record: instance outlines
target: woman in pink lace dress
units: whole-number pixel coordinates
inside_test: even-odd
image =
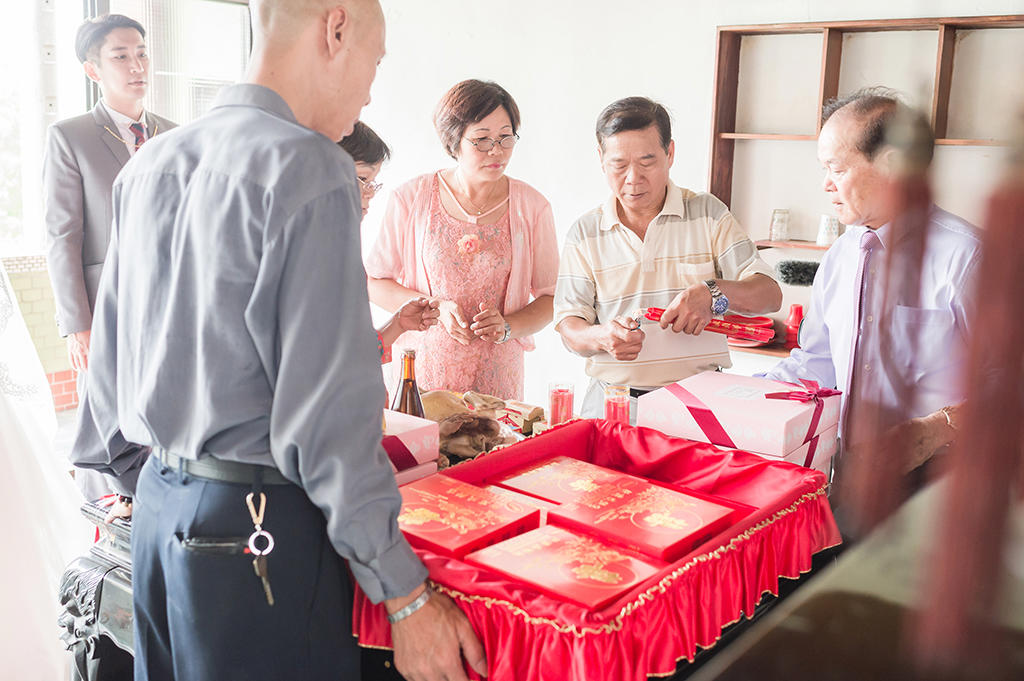
[[[366,261],[371,301],[392,312],[410,298],[426,295],[439,303],[440,323],[426,331],[405,333],[395,345],[417,349],[417,380],[422,389],[473,390],[509,399],[522,399],[525,350],[534,349],[531,335],[550,323],[558,257],[552,210],[547,200],[533,188],[504,174],[518,139],[519,111],[512,97],[496,83],[468,80],[455,85],[439,102],[434,122],[444,148],[458,165],[413,179],[394,190],[376,242]]]

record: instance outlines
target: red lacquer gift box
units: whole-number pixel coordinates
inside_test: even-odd
[[[496,484],[558,504],[575,501],[582,493],[595,490],[600,486],[618,481],[623,477],[622,473],[575,458],[564,456],[558,456],[492,480]]]
[[[602,484],[577,496],[574,501],[565,503],[550,511],[551,522],[606,538],[647,555],[664,560],[673,560],[727,526],[732,518],[747,515],[755,509],[722,499],[704,498],[633,477],[624,475],[613,481]]]
[[[591,609],[597,609],[661,570],[665,565],[635,555],[619,547],[587,535],[552,525],[547,525],[469,554],[465,560],[506,575],[511,579],[529,582],[556,598],[569,600]]]
[[[485,485],[561,454],[625,473],[751,506],[752,510],[643,581],[596,609],[557,599],[537,587],[443,553],[415,548],[437,592],[450,596],[467,617],[485,648],[488,678],[506,681],[646,681],[648,675],[672,675],[679,660],[692,659],[698,648],[714,646],[724,626],[750,615],[765,593],[778,593],[780,577],[794,578],[811,568],[811,555],[841,541],[827,500],[827,477],[816,471],[737,450],[720,451],[713,445],[672,438],[655,431],[597,420],[577,420],[443,471],[431,478],[456,478],[475,485]],[[391,648],[390,629],[383,604],[372,604],[357,588],[352,629],[361,646]]]
[[[459,557],[471,551],[533,529],[538,526],[539,514],[537,507],[524,505],[507,496],[442,475],[432,475],[400,487],[403,503],[398,522],[400,528],[413,546],[427,549],[445,555]]]

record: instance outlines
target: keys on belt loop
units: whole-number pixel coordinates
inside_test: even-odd
[[[274,549],[274,540],[271,534],[262,528],[266,504],[266,494],[259,491],[259,504],[258,511],[254,500],[257,494],[250,492],[246,497],[246,504],[254,525],[254,531],[250,536],[248,542],[248,548],[254,556],[253,566],[256,576],[260,578],[267,602],[269,606],[274,606],[274,599],[269,580],[268,563],[268,556]],[[266,543],[263,547],[259,547],[259,543]]]

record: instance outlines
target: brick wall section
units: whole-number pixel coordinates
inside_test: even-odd
[[[78,398],[75,372],[69,370],[51,373],[47,375],[53,397],[55,408],[58,411],[74,409],[78,406]]]
[[[56,410],[61,411],[75,408],[78,403],[75,379],[68,360],[65,341],[58,334],[55,319],[56,308],[44,256],[3,258],[3,265],[8,274],[21,311],[51,387]]]

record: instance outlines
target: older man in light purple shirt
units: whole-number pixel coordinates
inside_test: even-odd
[[[894,290],[886,301],[882,284],[887,250],[899,247],[903,235],[894,232],[892,223],[896,210],[886,189],[892,176],[892,149],[883,144],[884,125],[894,117],[900,105],[888,90],[861,90],[826,107],[817,153],[826,173],[824,187],[841,221],[851,227],[825,254],[814,281],[810,309],[801,330],[800,348],[764,375],[779,380],[811,379],[843,391],[844,408],[853,381],[860,395],[870,395],[882,407],[910,413],[916,450],[909,465],[918,466],[955,437],[956,406],[963,400],[962,374],[972,314],[970,301],[980,257],[980,243],[976,228],[960,218],[934,206],[930,214],[918,292]],[[899,386],[905,380],[917,386],[913,404],[900,404]]]

